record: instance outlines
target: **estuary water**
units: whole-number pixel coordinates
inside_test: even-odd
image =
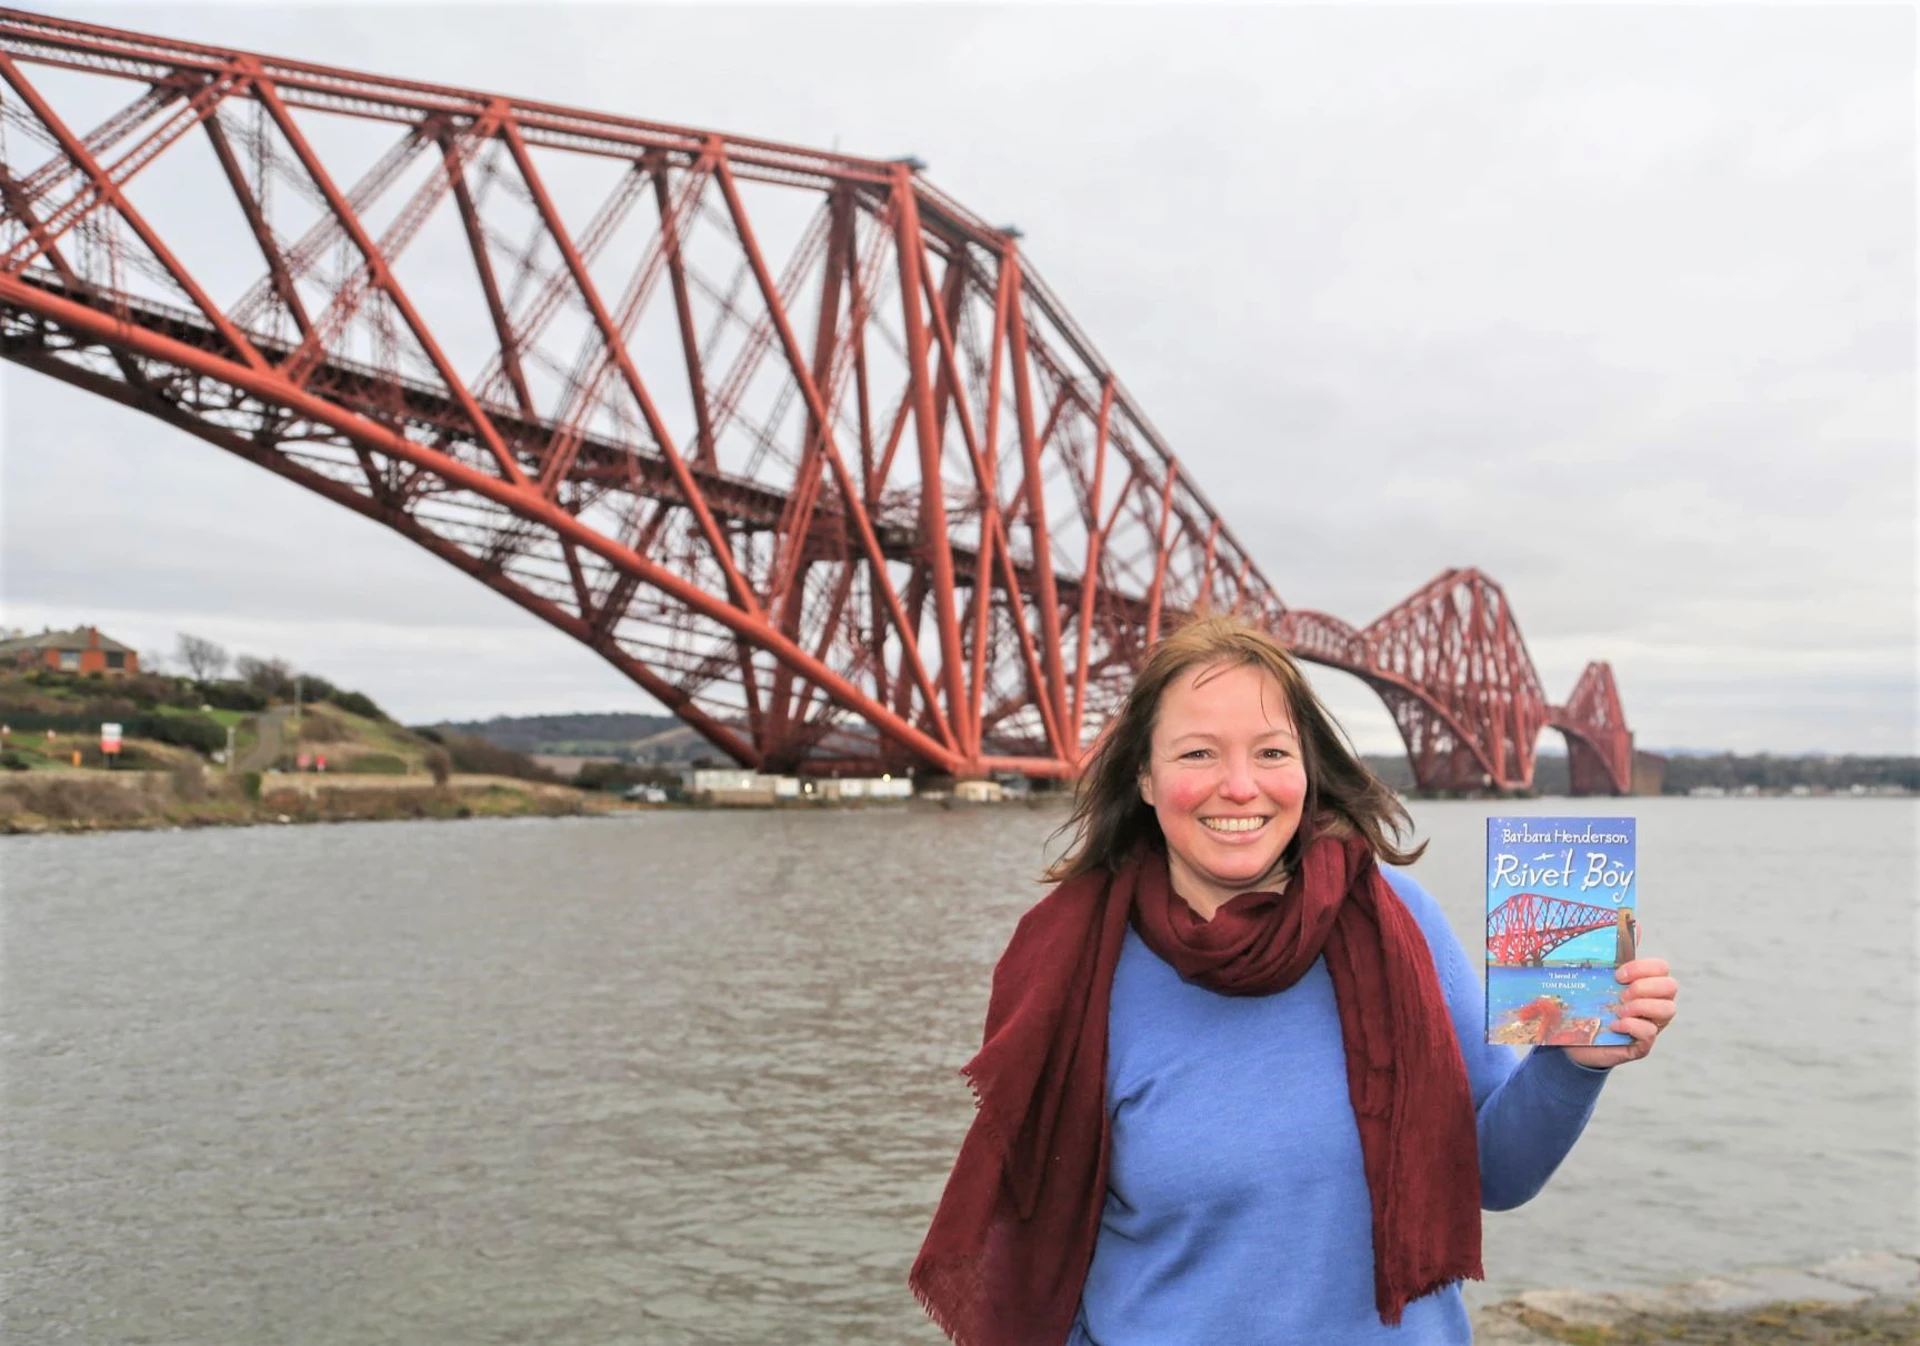
[[[903,1282],[973,1107],[956,1069],[976,1048],[992,964],[1024,907],[1062,808],[650,814],[604,819],[350,825],[0,840],[4,946],[3,1331],[6,1342],[391,1344],[399,1346],[937,1342]],[[1620,1287],[1914,1242],[1916,805],[1912,800],[1580,800],[1638,816],[1644,949],[1669,958],[1683,981],[1682,1018],[1653,1056],[1610,1079],[1589,1132],[1544,1194],[1518,1211],[1488,1216],[1485,1299],[1542,1284]],[[1415,869],[1478,958],[1485,804],[1422,803],[1414,816],[1431,849]],[[1534,812],[1582,812],[1576,801],[1541,801]]]

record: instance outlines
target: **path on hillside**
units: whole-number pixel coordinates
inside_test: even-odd
[[[256,720],[257,741],[251,748],[238,756],[235,766],[237,772],[263,771],[272,766],[283,750],[283,724],[292,713],[292,707],[280,706],[267,711]]]

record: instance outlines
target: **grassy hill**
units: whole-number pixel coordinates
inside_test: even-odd
[[[223,761],[230,741],[236,760],[261,757],[262,735],[269,725],[278,727],[276,748],[257,765],[291,769],[300,750],[329,756],[329,769],[398,774],[425,770],[424,758],[434,744],[387,719],[368,697],[320,683],[330,695],[305,701],[298,706],[237,681],[205,681],[148,673],[116,679],[39,669],[0,671],[0,719],[9,729],[1,766],[13,771],[72,769],[77,750],[82,768],[104,766],[99,737],[102,723],[118,723],[124,744],[115,768],[165,768],[196,759],[212,764]]]
[[[370,698],[304,678],[305,690],[322,694],[299,702],[242,682],[206,681],[152,674],[113,678],[38,670],[0,672],[0,831],[233,823],[579,812],[583,797],[523,754],[471,736],[409,729],[388,719]],[[123,749],[110,760],[101,751],[101,724],[120,724]]]
[[[225,752],[231,727],[238,750],[251,745],[253,709],[265,707],[265,699],[243,691],[233,695],[184,680],[149,674],[113,679],[44,670],[25,672],[0,670],[0,724],[7,726],[0,766],[13,772],[74,768],[74,753],[79,753],[81,768],[105,766],[99,743],[102,723],[121,724],[124,744],[115,766],[164,768]]]

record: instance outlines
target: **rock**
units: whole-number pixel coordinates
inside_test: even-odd
[[[1561,1346],[1560,1338],[1542,1334],[1522,1321],[1515,1306],[1509,1303],[1492,1306],[1472,1313],[1474,1346]]]
[[[1869,1291],[1796,1268],[1758,1268],[1731,1279],[1707,1278],[1677,1287],[1675,1293],[1682,1310],[1740,1313],[1769,1304],[1792,1303],[1853,1304],[1873,1297]]]
[[[1877,1296],[1920,1298],[1920,1257],[1882,1251],[1878,1252],[1854,1252],[1838,1256],[1811,1268],[1813,1275],[1865,1291]]]
[[[1540,1315],[1561,1323],[1602,1327],[1609,1326],[1631,1315],[1683,1311],[1691,1305],[1670,1289],[1625,1291],[1598,1293],[1568,1289],[1526,1291],[1514,1301],[1522,1311],[1522,1322],[1530,1315]]]
[[[1661,1289],[1600,1292],[1569,1289],[1536,1290],[1474,1311],[1475,1341],[1483,1346],[1563,1346],[1567,1343],[1693,1341],[1731,1346],[1821,1342],[1920,1342],[1920,1255],[1880,1251],[1841,1254],[1810,1268],[1764,1267],[1727,1277],[1710,1277]]]

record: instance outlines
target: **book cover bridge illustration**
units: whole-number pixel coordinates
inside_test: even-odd
[[[1488,819],[1486,961],[1488,1041],[1517,1045],[1610,1045],[1631,1040],[1606,1028],[1620,1014],[1622,988],[1615,977],[1616,968],[1633,958],[1637,939],[1636,835],[1634,818],[1552,817],[1496,817]]]

